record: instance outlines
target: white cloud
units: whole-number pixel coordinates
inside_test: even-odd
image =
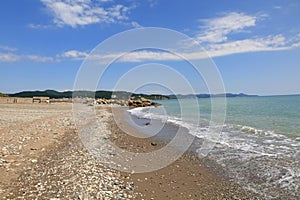
[[[288,40],[287,38],[280,34],[278,35],[270,35],[266,37],[258,38],[254,38],[232,41],[223,43],[219,43],[211,44],[206,48],[206,51],[202,51],[198,50],[189,52],[178,52],[178,50],[174,50],[177,54],[162,51],[158,51],[144,50],[133,52],[128,53],[124,52],[119,52],[103,55],[92,55],[87,58],[90,59],[99,60],[99,62],[109,62],[119,58],[116,62],[132,62],[155,61],[179,61],[185,59],[189,60],[204,59],[211,57],[215,57],[248,52],[269,51],[288,50],[300,46],[300,35]]]
[[[199,44],[205,48],[208,54],[212,57],[241,53],[261,51],[268,51],[285,50],[297,47],[300,45],[300,35],[293,36],[289,38],[281,34],[270,35],[264,36],[256,35],[251,32],[251,28],[254,28],[257,24],[259,20],[264,19],[269,16],[267,14],[253,15],[248,15],[244,13],[230,12],[223,16],[215,18],[209,19],[200,20],[201,24],[199,32],[194,38]],[[241,34],[238,40],[234,39],[234,33],[246,33],[243,39]],[[185,45],[188,47],[195,45],[195,43]]]
[[[22,60],[28,60],[36,62],[51,62],[55,61],[55,59],[51,57],[36,55],[25,54],[21,54],[19,53],[17,48],[12,47],[4,45],[0,45],[0,62],[16,62]]]
[[[4,50],[5,51],[15,51],[18,49],[16,48],[3,45],[0,45],[0,49]]]
[[[15,62],[19,60],[20,58],[20,57],[14,54],[8,53],[0,53],[0,62]]]
[[[16,62],[22,60],[28,60],[36,62],[54,62],[55,60],[54,58],[50,57],[43,56],[37,55],[24,55],[12,53],[0,53],[0,62]]]
[[[277,9],[278,10],[282,9],[282,6],[281,6],[275,5],[277,6],[273,6],[273,9]]]
[[[171,54],[167,52],[160,52],[154,51],[144,50],[133,52],[118,52],[107,54],[91,54],[89,55],[88,53],[76,50],[72,50],[64,52],[56,57],[60,58],[75,60],[83,60],[86,58],[89,60],[95,60],[100,62],[98,63],[103,63],[108,61],[112,61],[116,59],[117,59],[116,62],[138,62],[156,60],[180,60],[178,59],[180,58],[173,54]]]
[[[55,60],[54,58],[45,56],[33,55],[26,55],[22,57],[25,59],[26,59],[36,62],[54,62]]]
[[[131,21],[131,26],[135,28],[142,28],[143,26],[138,23],[139,22],[134,21],[132,23]]]
[[[77,60],[81,60],[88,56],[88,53],[76,50],[69,50],[71,51],[67,51],[57,57],[67,58]]]
[[[204,42],[211,42],[215,43],[219,42],[223,42],[228,40],[228,36],[229,34],[244,31],[245,28],[252,27],[256,25],[257,18],[258,17],[254,16],[247,15],[243,13],[230,12],[232,13],[229,13],[225,16],[211,19],[207,19],[201,20],[199,21],[205,25],[200,26],[201,30],[201,32],[194,38],[201,43]]]
[[[112,2],[114,0],[97,0],[100,2]]]
[[[223,56],[227,55],[250,52],[287,50],[293,48],[300,47],[300,34],[290,37],[288,37],[282,34],[270,34],[266,36],[262,36],[251,33],[251,28],[254,28],[260,20],[266,17],[268,15],[249,15],[242,13],[230,12],[222,17],[200,20],[201,24],[200,31],[196,34],[194,38],[200,45],[206,49],[206,52],[200,51],[191,52],[190,51],[196,43],[190,43],[185,41],[181,41],[180,46],[173,52],[178,52],[182,47],[182,51],[179,56],[166,52],[145,50],[128,53],[124,52],[113,52],[109,54],[97,55],[90,55],[86,52],[77,50],[70,50],[56,56],[55,59],[47,57],[31,57],[27,56],[27,59],[39,61],[56,61],[60,59],[71,60],[82,60],[86,58],[96,60],[100,62],[111,61],[120,57],[116,62],[141,62],[145,61],[182,60],[182,56],[186,59],[201,59],[211,57]],[[73,8],[77,13],[85,13],[92,9],[86,3],[91,1],[76,0]],[[97,9],[99,13],[109,10],[114,19],[123,19],[122,15],[118,15],[123,8],[121,5],[107,10],[98,8],[93,8],[91,12],[92,14]],[[15,60],[24,59],[24,56],[19,57],[12,54],[0,54],[0,60]],[[68,24],[72,26],[83,25],[89,21],[77,21],[80,19],[76,19]],[[238,40],[233,38],[232,34],[241,33]],[[84,6],[75,7],[80,2],[84,2],[84,5],[90,9],[85,9]],[[136,22],[131,22],[131,26],[139,27],[140,25]],[[43,1],[56,2],[59,0],[44,0]],[[70,0],[68,1],[64,1],[71,5]]]
[[[129,52],[118,52],[107,54],[96,54],[86,55],[86,57],[75,56],[71,58],[74,59],[83,59],[87,58],[89,60],[96,61],[99,63],[109,63],[113,61],[116,62],[135,62],[156,61],[177,61],[187,59],[193,59],[206,58],[209,56],[203,51],[199,52],[187,53],[178,53],[177,51],[177,54],[171,52],[159,51],[143,50],[139,50],[141,51]]]
[[[89,0],[41,0],[46,6],[54,18],[53,22],[58,26],[62,26],[66,25],[70,26],[74,28],[78,26],[83,26],[91,24],[102,23],[116,23],[127,19],[127,15],[129,8],[123,5],[118,4],[116,5],[112,5],[109,7],[104,7],[99,4],[99,2],[109,2],[106,0],[97,2]]]
[[[208,53],[211,57],[221,56],[233,54],[249,52],[266,51],[285,50],[291,48],[287,45],[286,40],[286,38],[281,35],[277,35],[273,36],[270,36],[265,38],[247,39],[234,41],[220,44],[213,44],[208,47],[210,49],[207,49]]]
[[[46,29],[53,28],[53,26],[49,25],[35,24],[32,23],[28,25],[29,28],[36,29]]]
[[[290,38],[288,38],[281,34],[276,35],[269,35],[264,37],[260,37],[256,36],[252,38],[248,38],[223,42],[211,43],[205,43],[205,50],[207,51],[202,50],[202,52],[198,46],[195,51],[193,51],[195,43],[192,44],[185,41],[178,42],[179,47],[173,50],[169,48],[169,52],[163,51],[143,50],[131,52],[112,52],[108,54],[92,54],[90,55],[86,52],[75,50],[67,51],[57,57],[74,60],[82,60],[86,58],[90,60],[95,60],[100,63],[104,63],[113,61],[118,62],[133,62],[156,61],[179,61],[185,59],[190,60],[203,59],[211,57],[216,57],[249,52],[268,51],[288,50],[293,48],[300,47],[300,34]]]
[[[161,52],[145,50],[140,51],[133,52],[126,54],[120,58],[119,62],[138,62],[156,60],[156,61],[171,60],[179,60],[179,59],[176,55],[166,52]]]

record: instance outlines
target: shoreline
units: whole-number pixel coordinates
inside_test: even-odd
[[[206,159],[199,159],[191,150],[183,154],[180,158],[171,164],[163,168],[156,171],[138,174],[132,174],[131,177],[136,186],[136,190],[143,195],[143,199],[261,199],[258,195],[245,190],[237,184],[222,176],[222,172],[218,173],[219,168],[212,169],[215,165],[205,166]],[[127,151],[143,153],[154,151],[163,147],[167,143],[170,138],[166,140],[163,140],[158,137],[142,138],[133,137],[125,133],[118,127],[115,122],[111,118],[111,130],[114,132],[110,140],[119,147],[123,147],[126,146]],[[126,130],[130,130],[132,134],[140,137],[144,137],[146,136],[134,127],[128,121],[129,114],[125,108],[112,108],[115,109],[114,113],[118,119],[117,119]]]

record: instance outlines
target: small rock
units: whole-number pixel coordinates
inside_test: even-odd
[[[151,142],[152,147],[153,146],[157,146],[157,143],[153,142]]]
[[[9,161],[4,159],[2,159],[0,160],[4,163],[9,163]]]
[[[120,185],[119,188],[123,190],[127,189],[126,188],[126,186]]]

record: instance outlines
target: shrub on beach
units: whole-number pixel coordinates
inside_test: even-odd
[[[7,97],[9,96],[0,92],[0,97]]]

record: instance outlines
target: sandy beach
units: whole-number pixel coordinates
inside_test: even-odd
[[[43,105],[23,104],[0,104],[1,111],[0,122],[0,148],[1,152],[0,173],[0,199],[195,199],[260,199],[254,195],[245,191],[238,185],[222,177],[203,165],[204,160],[200,160],[190,154],[185,154],[171,165],[156,171],[145,173],[125,173],[110,168],[89,154],[81,142],[72,118],[72,104],[47,104]],[[165,142],[155,141],[151,138],[142,139],[130,136],[122,131],[114,121],[110,108],[106,106],[97,106],[96,110],[103,126],[109,134],[107,138],[119,147],[132,152],[149,152],[161,148]],[[123,122],[122,126],[129,126],[124,118],[126,116],[124,108],[120,107],[114,114]],[[136,134],[141,134],[131,126],[127,128]]]

